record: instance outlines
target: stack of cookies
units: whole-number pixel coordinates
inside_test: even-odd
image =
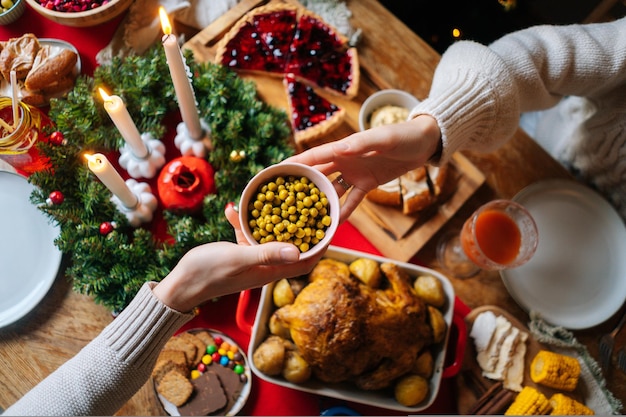
[[[157,392],[166,400],[177,407],[181,415],[222,415],[229,411],[238,399],[246,380],[245,374],[235,371],[242,368],[243,360],[233,359],[232,351],[229,358],[227,352],[221,352],[222,341],[215,338],[206,330],[194,331],[184,332],[170,339],[165,345],[158,358],[152,374]]]

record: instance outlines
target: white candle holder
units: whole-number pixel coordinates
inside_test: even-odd
[[[157,172],[166,162],[165,153],[166,149],[164,144],[159,140],[154,138],[151,133],[142,133],[141,138],[148,150],[147,156],[139,157],[135,155],[130,145],[126,142],[120,150],[120,156],[118,160],[121,167],[125,169],[132,178],[153,178]]]
[[[129,179],[125,181],[125,183],[137,197],[137,204],[133,207],[126,207],[117,196],[113,195],[111,199],[121,213],[125,214],[131,226],[136,227],[140,226],[143,223],[147,223],[151,221],[158,204],[156,197],[152,193],[149,184],[142,182],[138,182],[133,179]]]
[[[176,130],[177,132],[174,142],[176,147],[180,150],[183,156],[194,156],[202,158],[206,157],[207,151],[211,151],[212,147],[210,136],[210,129],[207,123],[202,119],[200,119],[200,124],[202,128],[202,137],[198,138],[194,138],[189,134],[189,130],[184,122],[179,123]]]

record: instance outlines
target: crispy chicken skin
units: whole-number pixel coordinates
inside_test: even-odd
[[[289,329],[292,339],[318,379],[328,382],[354,381],[360,389],[373,390],[388,387],[393,380],[410,370],[422,348],[432,342],[432,330],[429,325],[425,303],[417,297],[408,275],[394,264],[386,262],[380,266],[390,284],[388,288],[374,289],[363,284],[349,274],[329,272],[343,269],[333,262],[320,262],[310,274],[316,278],[303,289],[293,304],[282,307],[273,314]]]

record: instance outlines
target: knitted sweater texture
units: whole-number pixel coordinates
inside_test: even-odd
[[[153,294],[151,289],[156,283],[145,283],[133,301],[101,333],[75,356],[60,367],[4,412],[6,416],[27,415],[45,416],[50,415],[112,415],[120,408],[143,386],[150,376],[158,355],[167,340],[185,323],[191,319],[193,315],[180,313],[162,304]]]
[[[411,116],[428,114],[434,117],[441,127],[443,146],[441,162],[447,161],[455,151],[469,149],[486,152],[492,151],[512,137],[519,126],[520,113],[554,108],[559,117],[553,117],[550,124],[543,124],[538,134],[556,144],[552,155],[581,180],[596,189],[610,201],[622,216],[626,220],[626,17],[614,22],[588,25],[538,26],[509,34],[487,46],[470,41],[458,41],[444,53],[435,73],[429,97],[412,110]]]

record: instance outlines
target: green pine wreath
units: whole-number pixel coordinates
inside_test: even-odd
[[[89,295],[113,312],[119,312],[127,305],[146,281],[160,281],[189,249],[204,243],[222,240],[235,241],[234,232],[223,213],[227,203],[236,202],[249,179],[264,167],[279,162],[292,154],[291,131],[286,113],[268,105],[258,98],[255,85],[220,65],[194,62],[189,51],[185,53],[187,62],[193,74],[192,80],[200,114],[210,127],[213,149],[206,157],[214,169],[217,193],[206,196],[200,214],[192,215],[163,211],[169,239],[159,239],[145,227],[133,228],[110,200],[111,194],[87,167],[83,154],[98,152],[106,153],[118,151],[125,142],[101,104],[98,92],[98,86],[122,98],[140,132],[150,132],[156,138],[163,138],[166,133],[164,118],[179,109],[163,49],[157,45],[141,56],[114,59],[110,65],[96,67],[93,77],[79,76],[74,89],[65,98],[52,100],[48,114],[53,124],[48,129],[61,132],[66,140],[62,145],[41,141],[37,145],[40,153],[50,159],[50,168],[30,175],[29,180],[39,188],[33,192],[30,201],[60,225],[61,233],[55,243],[69,260],[66,264],[65,274],[77,292]],[[49,195],[59,190],[64,198],[62,204],[49,204]],[[115,222],[116,228],[108,234],[100,234],[100,225],[105,222]],[[243,159],[229,157],[232,151],[245,155]]]

